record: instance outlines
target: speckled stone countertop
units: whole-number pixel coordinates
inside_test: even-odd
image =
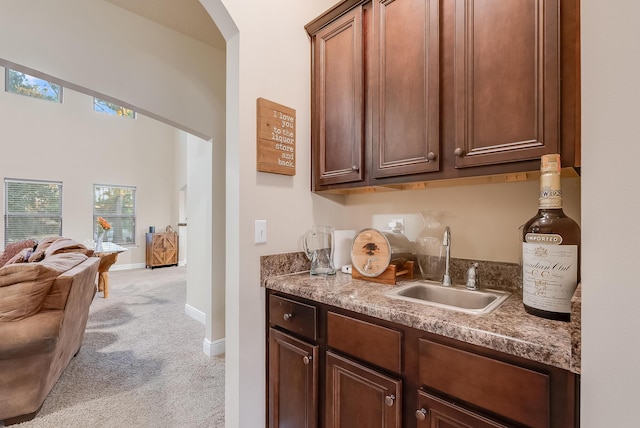
[[[527,314],[523,308],[521,295],[517,292],[513,293],[498,309],[487,315],[470,315],[465,313],[392,298],[384,295],[392,286],[353,279],[348,274],[338,273],[334,276],[312,276],[307,272],[303,272],[265,278],[264,284],[267,288],[411,327],[424,331],[455,339],[579,373],[579,358],[572,354],[571,328],[570,323],[548,320]]]

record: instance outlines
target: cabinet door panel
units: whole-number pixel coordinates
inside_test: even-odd
[[[317,427],[318,400],[317,396],[318,380],[318,367],[317,362],[318,346],[312,345],[289,336],[274,329],[269,329],[269,419],[271,428],[288,427],[313,428]]]
[[[560,72],[559,49],[559,0],[455,0],[455,69],[454,74],[456,168],[535,159],[543,154],[559,152],[559,78]]]
[[[317,185],[326,185],[359,181],[363,180],[364,109],[363,82],[362,7],[357,7],[335,22],[320,30],[314,37],[314,88],[313,113],[314,121],[313,138],[314,158],[316,175],[315,180]]]
[[[425,416],[424,419],[418,419],[417,428],[506,428],[506,426],[494,421],[488,419],[481,415],[475,413],[434,396],[426,393],[423,391],[418,391],[418,403],[416,415],[420,412]]]
[[[327,352],[326,363],[326,428],[376,427],[385,428],[398,428],[402,426],[401,422],[402,402],[401,397],[402,385],[401,381],[393,379],[331,352]]]
[[[373,156],[372,177],[379,178],[434,171],[439,170],[439,73],[438,0],[382,0],[374,2],[375,25],[374,30],[376,50],[379,56],[374,66],[373,75],[377,77],[377,85],[373,84]]]

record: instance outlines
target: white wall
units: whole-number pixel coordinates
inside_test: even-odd
[[[176,134],[174,128],[141,115],[134,120],[93,112],[93,98],[70,90],[64,91],[64,103],[60,104],[4,92],[4,84],[0,84],[0,116],[2,120],[3,153],[0,159],[0,172],[2,179],[9,178],[63,181],[63,235],[82,242],[93,239],[93,184],[135,186],[137,207],[136,245],[120,255],[117,265],[145,265],[144,234],[152,224],[160,229],[177,223],[177,206],[174,192],[175,168],[173,149]],[[4,226],[0,230],[0,242],[4,241]],[[4,192],[0,193],[0,204],[4,205]],[[0,72],[4,77],[4,68],[0,67]]]
[[[640,123],[640,50],[639,1],[623,0],[612,3],[595,0],[582,0],[582,122],[583,144],[583,197],[582,202],[583,236],[582,399],[582,427],[638,427],[637,397],[640,380],[640,310],[640,277],[638,273],[638,244],[640,237],[640,197],[638,171]]]
[[[145,19],[101,0],[61,0],[57,1],[21,0],[3,0],[0,16],[0,58],[47,73],[52,76],[128,103],[152,117],[158,117],[186,131],[204,138],[211,138],[219,124],[216,113],[216,101],[219,97],[214,80],[224,78],[218,66],[216,49]]]

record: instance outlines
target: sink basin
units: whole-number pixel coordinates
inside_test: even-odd
[[[510,296],[510,292],[490,289],[482,289],[474,291],[468,290],[462,286],[444,287],[439,283],[424,281],[413,282],[386,292],[387,296],[408,301],[416,302],[438,307],[446,308],[473,314],[488,314],[498,307]]]

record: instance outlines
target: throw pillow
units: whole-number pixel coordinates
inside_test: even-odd
[[[28,262],[29,258],[34,250],[31,248],[25,248],[8,261],[6,262],[5,266],[16,263],[23,263]]]
[[[33,239],[26,240],[20,241],[7,245],[4,252],[0,256],[0,267],[2,267],[17,254],[22,250],[26,248],[30,248],[32,249],[39,243]]]

